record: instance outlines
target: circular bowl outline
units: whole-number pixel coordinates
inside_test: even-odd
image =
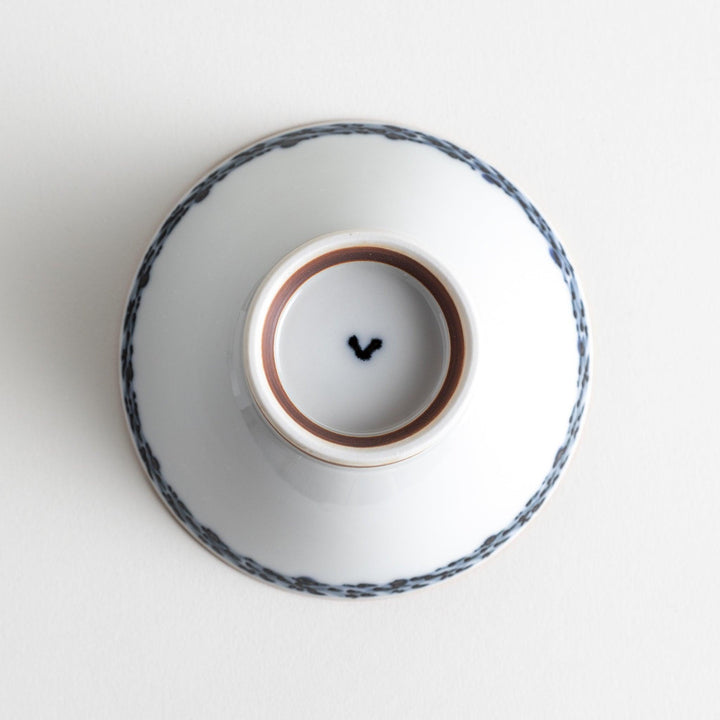
[[[127,302],[122,327],[120,351],[120,382],[127,423],[138,454],[153,487],[176,518],[193,537],[228,564],[256,578],[283,588],[312,595],[345,598],[374,597],[401,593],[426,587],[454,576],[474,566],[488,557],[522,529],[540,508],[554,487],[570,456],[582,424],[590,386],[590,339],[586,311],[575,272],[563,248],[548,224],[529,200],[496,169],[455,144],[420,131],[389,124],[358,122],[334,122],[297,128],[271,136],[249,146],[224,161],[191,189],[166,218],[152,240],[133,281]],[[133,358],[133,334],[144,290],[150,281],[152,266],[174,229],[191,208],[205,199],[214,185],[238,168],[267,153],[293,147],[299,143],[326,136],[355,134],[384,136],[387,140],[417,143],[431,147],[464,164],[518,203],[531,223],[536,227],[546,242],[550,259],[556,264],[569,291],[577,336],[578,363],[576,399],[569,417],[567,431],[550,468],[539,487],[509,524],[488,537],[473,551],[428,573],[384,583],[329,584],[309,577],[284,575],[232,550],[212,529],[198,521],[163,475],[161,465],[143,431],[134,383]]]

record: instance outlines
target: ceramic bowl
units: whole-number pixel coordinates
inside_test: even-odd
[[[121,384],[130,432],[150,481],[180,523],[208,549],[237,569],[277,586],[310,594],[352,598],[402,593],[451,577],[493,554],[533,516],[557,482],[579,433],[589,386],[589,340],[586,313],[575,273],[559,240],[530,201],[495,169],[452,143],[415,130],[383,124],[348,122],[303,127],[267,138],[226,159],[187,193],[156,232],[131,288],[122,333]]]

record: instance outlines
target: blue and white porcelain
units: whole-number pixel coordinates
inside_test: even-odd
[[[415,130],[381,124],[346,122],[303,127],[267,138],[230,157],[192,188],[162,224],[143,260],[130,292],[122,333],[121,384],[130,431],[152,485],[181,524],[207,548],[234,567],[277,586],[309,594],[351,598],[394,594],[431,585],[477,564],[510,539],[534,515],[556,483],[577,439],[589,389],[589,340],[586,313],[575,274],[562,246],[535,207],[496,170],[454,144]]]

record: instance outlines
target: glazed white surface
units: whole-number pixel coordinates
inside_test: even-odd
[[[103,718],[384,719],[569,718],[713,718],[718,708],[720,582],[716,578],[720,460],[716,417],[720,399],[717,270],[720,260],[717,190],[720,185],[717,81],[719,6],[712,2],[545,3],[289,2],[36,2],[3,4],[0,28],[2,98],[0,240],[0,500],[0,709],[4,718]],[[274,129],[330,118],[361,116],[422,127],[455,141],[494,164],[534,200],[569,249],[590,309],[595,343],[593,393],[581,442],[553,496],[518,538],[480,567],[430,589],[386,600],[346,603],[302,597],[247,579],[213,557],[178,526],[148,485],[127,434],[117,387],[117,338],[128,287],[153,231],[187,187],[223,155]]]
[[[448,365],[449,343],[447,328],[438,304],[419,282],[403,271],[377,262],[353,262],[327,269],[310,279],[290,300],[279,321],[275,346],[279,378],[292,402],[313,421],[341,433],[357,435],[377,435],[403,426],[419,415],[431,402],[442,385]],[[383,344],[367,360],[359,359],[347,342],[354,335],[361,349],[367,347],[374,337]]]

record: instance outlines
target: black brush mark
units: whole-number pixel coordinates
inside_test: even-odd
[[[348,339],[348,344],[354,351],[357,358],[364,361],[368,361],[374,352],[382,347],[382,340],[378,338],[373,338],[367,346],[363,350],[360,346],[357,336],[353,335]]]

